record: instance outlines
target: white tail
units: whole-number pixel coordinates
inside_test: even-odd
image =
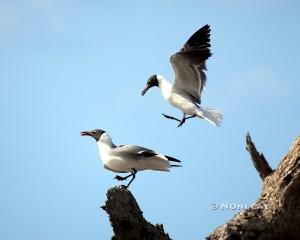
[[[223,118],[223,114],[219,111],[215,109],[203,108],[201,108],[199,107],[197,114],[198,117],[206,119],[208,121],[214,125],[219,127]]]

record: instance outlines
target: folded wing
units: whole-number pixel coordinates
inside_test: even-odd
[[[149,158],[155,156],[159,156],[157,155],[164,156],[168,161],[177,162],[181,162],[181,161],[175,158],[165,155],[163,155],[154,151],[150,149],[134,145],[122,145],[113,149],[112,149],[110,154],[113,156],[117,156],[122,157],[137,159],[144,159]]]
[[[128,157],[137,158],[142,157],[140,158],[151,157],[159,154],[153,151],[153,150],[138,146],[134,145],[122,145],[120,146],[115,148],[111,150],[111,155],[123,157]]]

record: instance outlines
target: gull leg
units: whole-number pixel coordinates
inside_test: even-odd
[[[133,175],[131,174],[128,175],[124,177],[117,175],[116,175],[114,179],[117,179],[119,181],[123,181],[127,179],[129,177]]]
[[[176,127],[179,127],[183,125],[187,119],[193,118],[197,116],[196,114],[192,115],[193,116],[186,117],[186,114],[184,114],[182,119],[181,120],[172,116],[166,115],[167,114],[162,114],[165,118],[177,121],[179,122],[179,125]]]
[[[177,127],[179,127],[183,125],[187,119],[193,118],[197,116],[195,113],[194,115],[187,117],[185,117],[185,114],[184,114],[182,119]]]
[[[162,114],[165,118],[173,120],[180,122],[182,121],[172,116],[166,115],[167,114]]]
[[[135,178],[135,174],[138,172],[133,168],[132,170],[134,171],[132,172],[128,175],[124,177],[118,175],[114,178],[117,179],[119,181],[123,181],[132,176],[132,178],[126,187],[127,189],[131,183],[134,179]]]
[[[127,185],[126,188],[128,188],[131,183],[132,183],[135,178],[135,176],[137,172],[133,167],[132,178]]]
[[[184,121],[188,118],[184,117],[187,115],[185,114],[183,114],[183,118],[182,119],[178,125],[177,127],[183,126],[182,125],[186,122]]]
[[[185,118],[185,120],[197,117],[197,115],[195,114],[191,116]]]

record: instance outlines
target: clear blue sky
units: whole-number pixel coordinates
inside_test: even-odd
[[[0,0],[0,57],[1,155],[0,176],[1,198],[0,239],[10,240],[109,239],[112,234],[107,215],[100,207],[105,202],[107,189],[118,184],[113,178],[115,174],[103,169],[94,140],[78,136],[80,131],[101,128],[109,132],[116,144],[137,144],[148,147],[181,159],[184,167],[168,173],[152,172],[141,172],[130,188],[144,212],[145,218],[154,223],[162,223],[173,239],[201,239],[234,215],[236,210],[210,210],[210,203],[252,204],[258,198],[261,188],[261,180],[253,167],[245,148],[245,134],[249,130],[258,148],[263,151],[271,166],[275,168],[299,132],[300,70],[299,50],[300,36],[300,4],[296,1],[235,1],[179,1],[175,0],[153,1],[126,1]],[[157,89],[151,89],[144,98],[139,95],[150,74],[159,73],[172,80],[173,73],[168,57],[180,48],[191,34],[205,24],[210,24],[213,57],[208,61],[208,85],[203,97],[203,106],[221,109],[225,114],[222,128],[217,128],[204,121],[192,120],[178,130],[175,123],[162,118],[161,112],[181,116],[179,112],[164,102]]]

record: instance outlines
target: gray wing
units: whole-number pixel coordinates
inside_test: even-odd
[[[205,85],[206,81],[206,76],[204,70],[206,70],[205,61],[211,56],[210,47],[210,25],[205,25],[191,36],[180,51],[172,55],[170,59],[173,69],[175,73],[175,80],[171,91],[185,96],[189,98],[194,102],[200,104],[201,100],[201,93]]]
[[[114,156],[129,157],[137,158],[141,157],[145,158],[146,157],[151,157],[159,154],[153,151],[153,150],[138,146],[134,145],[121,145],[121,146],[114,148],[111,150],[110,154]]]

